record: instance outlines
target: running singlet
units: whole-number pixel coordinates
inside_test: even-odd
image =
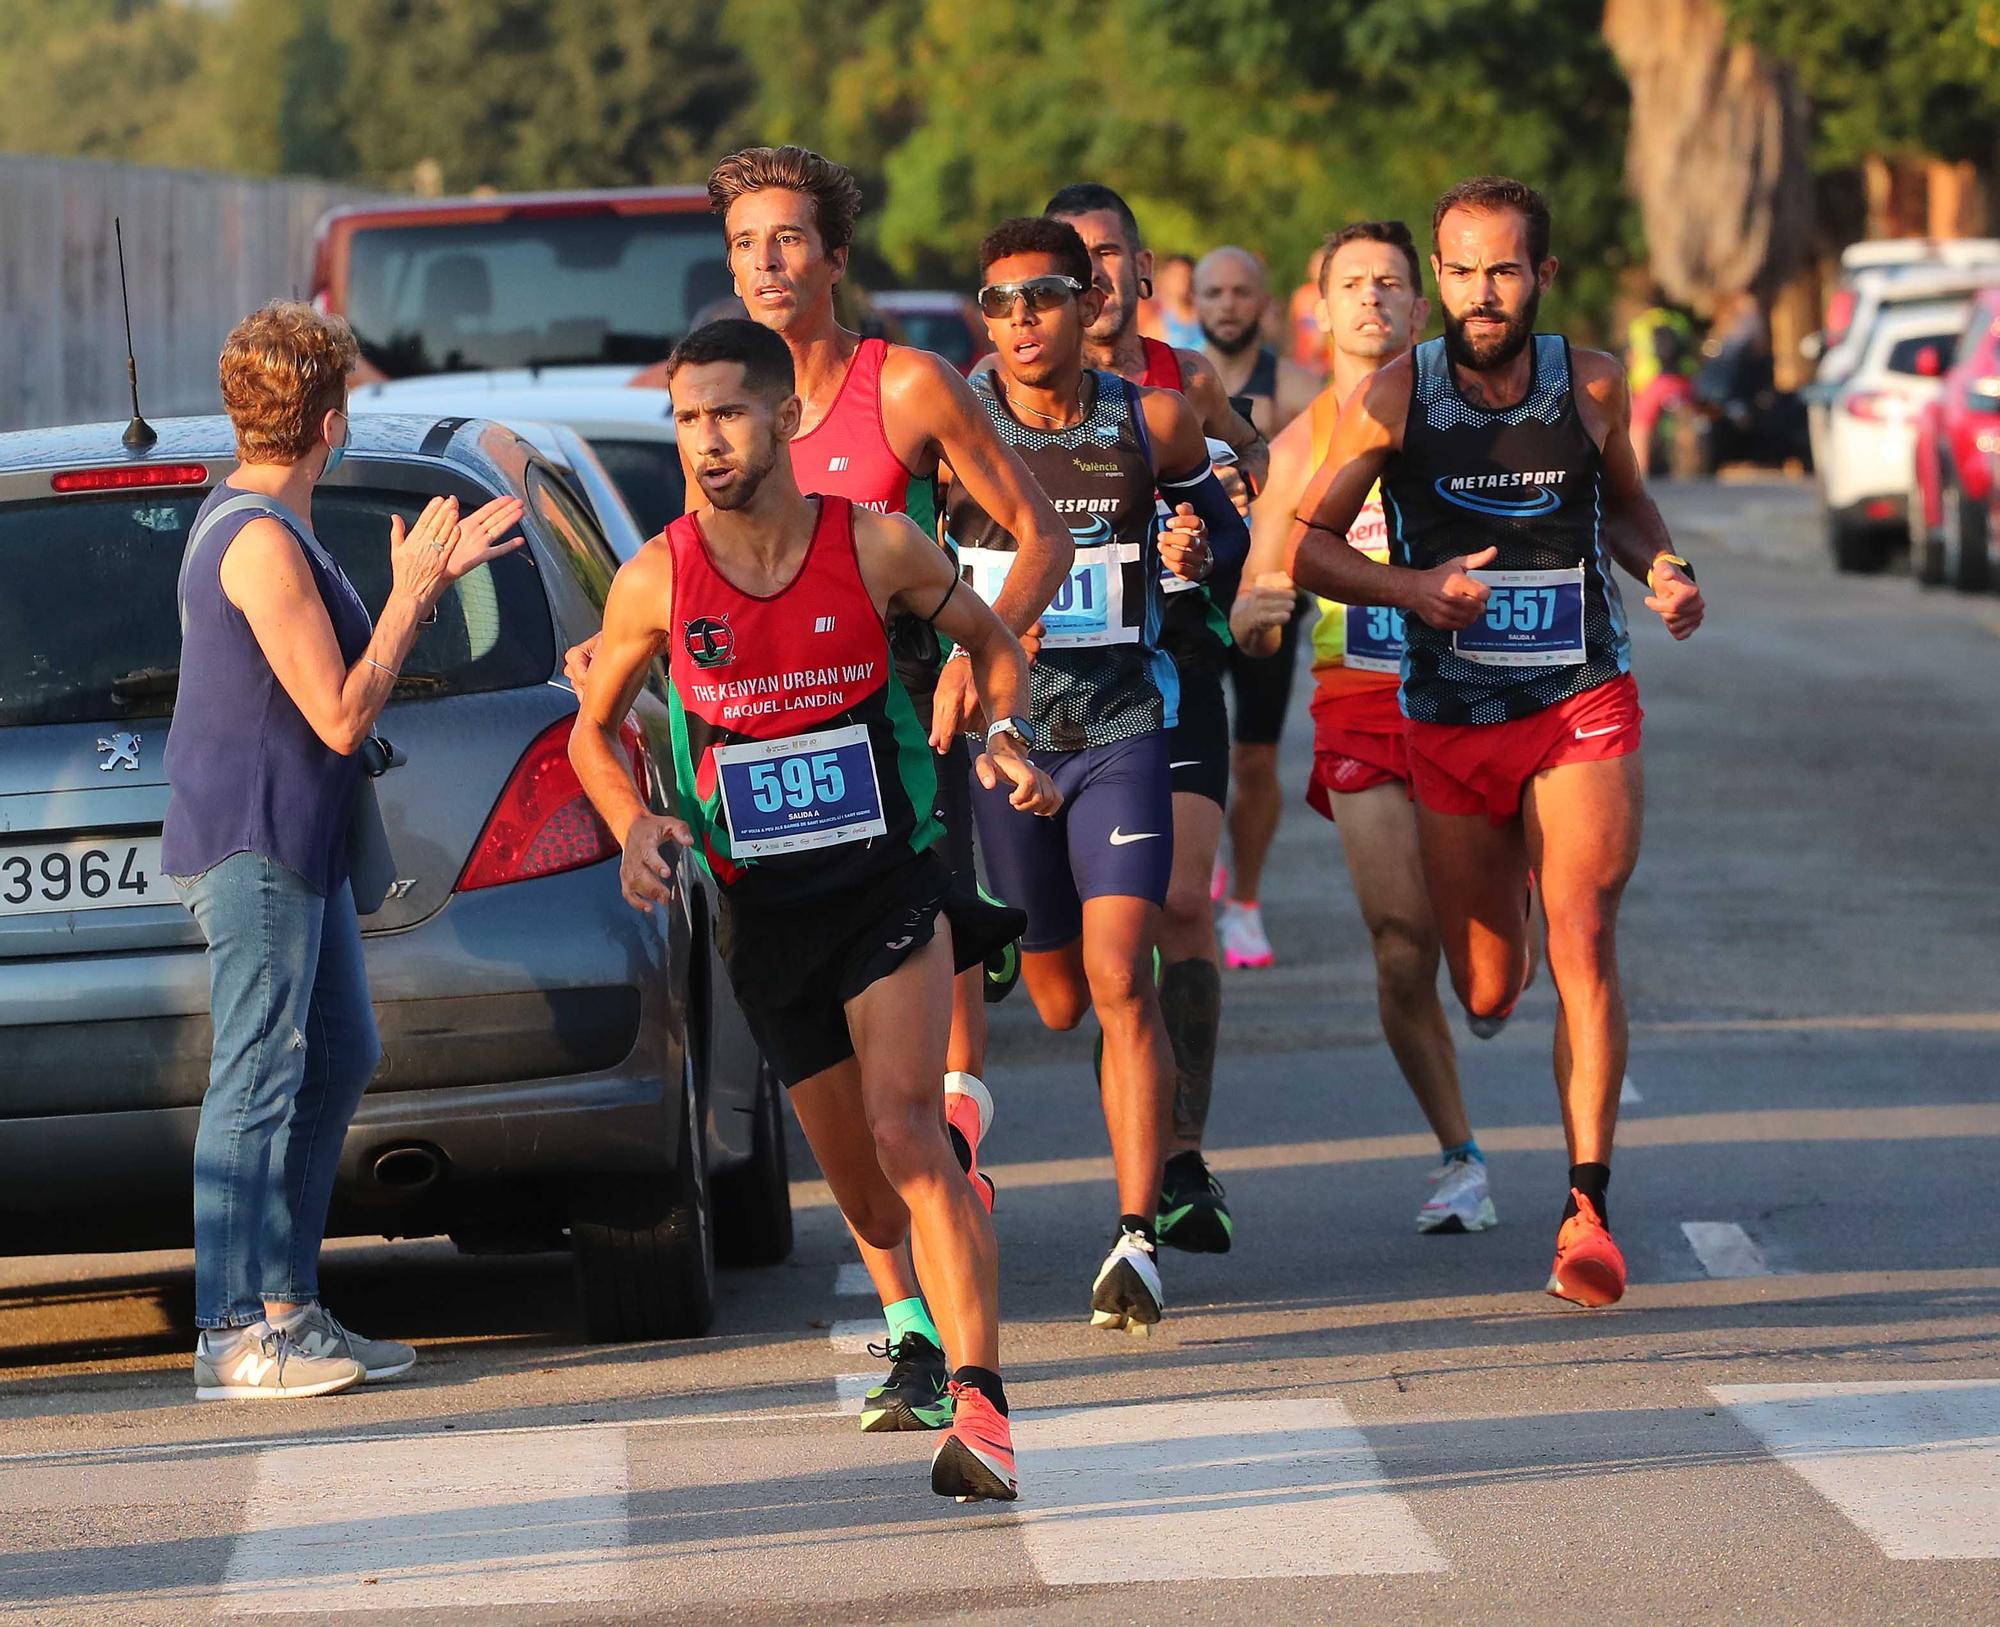
[[[1219,678],[1225,668],[1231,639],[1225,614],[1218,609],[1206,587],[1161,569],[1161,588],[1167,599],[1159,642],[1182,672],[1196,672]],[[1139,382],[1145,387],[1168,390],[1184,395],[1179,356],[1172,346],[1151,338],[1141,338],[1147,367]]]
[[[1480,725],[1525,717],[1612,680],[1629,670],[1629,638],[1621,599],[1600,536],[1601,456],[1574,404],[1568,342],[1558,334],[1533,338],[1533,379],[1527,398],[1508,410],[1484,410],[1465,401],[1452,378],[1441,338],[1416,347],[1413,396],[1401,451],[1390,459],[1381,482],[1396,562],[1419,570],[1491,546],[1499,550],[1492,566],[1472,573],[1492,590],[1483,619],[1455,633],[1437,630],[1409,616],[1401,705],[1413,721]]]
[[[1399,680],[1404,644],[1402,614],[1390,607],[1347,606],[1330,599],[1316,598],[1318,614],[1312,630],[1314,680],[1320,693],[1328,698],[1395,686]],[[1385,563],[1389,557],[1388,537],[1378,482],[1347,532],[1348,543],[1372,559]],[[1316,470],[1326,460],[1340,408],[1329,392],[1322,392],[1311,404],[1312,463]]]
[[[935,771],[926,733],[890,664],[886,632],[860,572],[849,501],[825,497],[803,562],[792,583],[768,598],[744,593],[721,575],[694,515],[680,517],[667,530],[672,562],[671,723],[680,816],[694,829],[696,852],[732,901],[790,907],[867,883],[938,840]]]
[[[881,373],[890,347],[884,339],[867,337],[857,348],[830,409],[812,430],[792,438],[790,449],[795,477],[803,493],[845,497],[859,507],[881,513],[906,512],[927,536],[936,536],[936,483],[933,477],[915,475],[901,461],[888,441],[881,404]],[[936,634],[917,617],[897,617],[890,633],[899,675],[911,693],[927,695],[933,690],[942,653]]]
[[[1029,673],[1036,748],[1064,752],[1112,743],[1165,728],[1174,720],[1179,685],[1172,663],[1158,648],[1162,604],[1154,523],[1156,480],[1136,389],[1111,372],[1086,372],[1082,387],[1083,421],[1056,431],[1032,428],[1017,421],[998,394],[997,370],[978,374],[972,387],[1008,445],[1020,455],[1070,530],[1077,548],[1070,574],[1041,619],[1047,635]],[[1017,542],[955,481],[947,500],[947,529],[969,583],[991,604],[1016,557]]]

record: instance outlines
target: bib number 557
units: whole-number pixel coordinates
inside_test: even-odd
[[[790,757],[775,763],[756,763],[749,766],[749,781],[755,807],[763,813],[774,813],[785,807],[802,810],[818,804],[836,805],[846,796],[846,779],[835,752],[828,751],[805,757]]]

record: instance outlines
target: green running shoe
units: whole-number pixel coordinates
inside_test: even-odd
[[[949,1427],[954,1410],[948,1388],[948,1373],[943,1352],[921,1334],[909,1333],[897,1342],[869,1346],[869,1354],[892,1362],[886,1381],[867,1392],[861,1414],[861,1427],[864,1432],[926,1431]]]
[[[1233,1241],[1233,1224],[1221,1184],[1209,1171],[1200,1151],[1185,1151],[1166,1160],[1156,1230],[1161,1244],[1188,1252],[1227,1254]]]

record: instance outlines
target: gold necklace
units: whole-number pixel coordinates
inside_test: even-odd
[[[1000,393],[1009,410],[1017,413],[1026,412],[1059,427],[1076,427],[1066,421],[1062,416],[1043,412],[1024,403],[1016,402],[1002,384]],[[1081,413],[1080,401],[1077,410]],[[1083,421],[1079,415],[1077,423]]]

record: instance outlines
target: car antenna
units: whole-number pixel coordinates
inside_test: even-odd
[[[135,356],[132,335],[128,288],[122,242],[122,217],[114,217],[114,230],[116,238],[125,333],[127,341],[127,368],[133,415],[122,437],[123,444],[129,449],[136,450],[152,446],[158,441],[157,433],[140,413]]]

